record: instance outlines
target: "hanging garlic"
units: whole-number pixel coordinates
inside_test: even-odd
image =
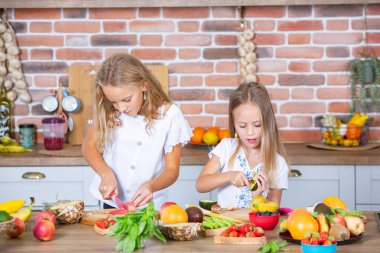
[[[244,24],[244,30],[242,34],[238,36],[238,41],[240,46],[238,50],[240,58],[240,69],[242,80],[240,81],[245,82],[257,82],[256,71],[257,73],[256,59],[257,61],[256,53],[254,52],[255,48],[255,46],[252,40],[254,36],[254,32]]]
[[[8,98],[13,101],[18,97],[23,101],[28,103],[31,102],[31,97],[27,89],[28,87],[22,72],[21,63],[19,56],[20,51],[18,48],[16,40],[14,31],[12,27],[4,14],[0,23],[0,64],[0,75],[5,81],[4,85],[8,91],[7,94]],[[7,80],[7,70],[10,74],[9,79],[12,80]]]
[[[13,102],[15,99],[16,101],[17,96],[18,96],[16,92],[12,90],[10,91],[8,91],[6,95],[9,100]]]
[[[13,88],[13,84],[12,81],[8,80],[5,80],[4,85],[5,89],[8,91],[9,91]]]

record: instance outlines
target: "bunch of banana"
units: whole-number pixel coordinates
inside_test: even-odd
[[[235,223],[229,220],[221,219],[222,218],[204,216],[202,224],[202,227],[205,229],[216,229],[224,227],[228,227],[233,224],[235,224]]]
[[[11,213],[11,216],[19,218],[25,222],[29,220],[32,214],[32,208],[34,204],[34,197],[32,197],[30,198],[31,202],[30,205],[27,207],[14,213]]]
[[[31,149],[27,149],[19,144],[16,140],[13,139],[8,136],[4,136],[0,137],[0,153],[16,153],[29,152],[33,151]]]
[[[276,212],[278,210],[279,206],[276,202],[272,201],[267,201],[269,202],[262,203],[258,203],[254,205],[254,208],[259,212]]]

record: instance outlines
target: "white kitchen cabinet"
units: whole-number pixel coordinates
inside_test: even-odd
[[[207,193],[199,193],[196,189],[196,181],[198,176],[203,168],[203,166],[180,166],[180,174],[178,180],[174,184],[169,187],[169,196],[168,200],[173,201],[182,206],[185,206],[185,204],[194,204],[198,206],[199,200],[203,199],[210,200],[217,200],[217,191],[215,190],[211,192]]]
[[[355,209],[355,166],[320,166],[308,165],[302,166],[291,166],[292,174],[289,178],[288,190],[283,191],[281,205],[282,207],[297,208],[304,208],[313,205],[318,202],[322,202],[324,198],[331,195],[343,199],[349,209]]]
[[[93,178],[94,172],[89,166],[57,166],[51,167],[47,166],[39,167],[31,167],[24,166],[20,167],[0,167],[0,195],[0,203],[12,199],[21,199],[26,200],[28,206],[30,197],[34,196],[35,200],[34,209],[42,209],[45,203],[55,202],[57,200],[84,200],[86,210],[99,209],[99,202],[89,192],[89,187]]]
[[[356,208],[359,210],[373,210],[380,211],[380,166],[356,166]]]

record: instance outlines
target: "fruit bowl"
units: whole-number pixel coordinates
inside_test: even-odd
[[[366,125],[362,127],[355,126],[325,127],[320,127],[323,138],[322,139],[322,143],[332,146],[353,147],[362,146],[367,144],[369,137],[369,127],[370,126]]]
[[[303,253],[335,253],[336,251],[337,244],[325,245],[315,245],[303,244],[302,242],[301,246],[302,250]]]
[[[258,217],[257,212],[250,212],[249,215],[249,221],[257,226],[258,226],[264,229],[265,230],[270,230],[274,229],[277,225],[279,221],[280,215],[279,213],[275,215],[269,216],[259,216]]]

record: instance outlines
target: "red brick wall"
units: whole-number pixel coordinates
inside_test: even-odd
[[[17,102],[15,109],[15,124],[32,122],[41,127],[40,119],[48,115],[42,111],[40,104],[43,97],[61,81],[67,87],[68,77],[68,66],[75,62],[87,62],[98,63],[114,52],[125,51],[136,56],[146,63],[164,63],[170,68],[170,96],[175,103],[179,104],[192,127],[217,125],[227,128],[227,108],[229,95],[240,83],[237,49],[237,37],[240,33],[240,24],[237,10],[231,7],[210,8],[70,9],[14,9],[9,11],[9,18],[17,33],[17,39],[22,52],[23,67],[33,99],[32,103],[28,105]],[[249,26],[254,28],[256,35],[254,39],[258,56],[258,73],[259,81],[267,86],[271,94],[274,107],[283,140],[290,141],[319,140],[320,134],[314,118],[319,115],[329,113],[340,115],[349,113],[350,97],[348,63],[363,45],[363,5],[331,5],[323,6],[246,7],[246,16]],[[368,5],[368,40],[378,56],[380,55],[380,4]],[[377,115],[371,133],[372,139],[380,140],[380,119]],[[41,142],[41,128],[39,138]]]

